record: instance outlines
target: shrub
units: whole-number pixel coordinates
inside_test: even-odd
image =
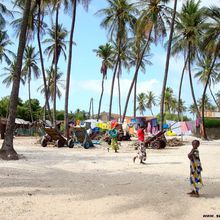
[[[205,118],[205,127],[209,128],[213,128],[220,127],[220,119],[211,119]]]

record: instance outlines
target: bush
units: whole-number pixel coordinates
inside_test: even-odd
[[[220,127],[220,119],[209,119],[205,118],[205,127],[209,128],[213,128]]]
[[[167,120],[176,121],[180,121],[178,119],[178,115],[177,114],[173,114],[171,113],[165,112],[164,120],[166,121]],[[191,119],[186,116],[183,116],[183,121],[190,121]],[[157,117],[159,123],[160,119],[160,114],[159,114],[155,117]]]

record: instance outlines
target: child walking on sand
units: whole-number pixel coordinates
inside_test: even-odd
[[[200,160],[198,148],[200,144],[201,143],[197,140],[193,140],[192,143],[192,147],[193,147],[191,151],[188,155],[189,161],[190,159],[190,182],[192,189],[193,190],[189,193],[188,194],[193,197],[199,197],[199,188],[200,190],[203,184],[201,174],[202,168]]]
[[[144,137],[145,133],[144,135],[144,129],[145,129],[142,125],[141,127],[139,123],[138,126],[137,135],[140,146],[143,142],[144,144]]]
[[[134,161],[138,158],[140,159],[140,163],[142,164],[144,164],[146,163],[142,162],[146,160],[146,148],[144,142],[144,129],[145,129],[142,125],[141,127],[139,123],[138,125],[137,135],[138,139],[138,150],[137,154],[133,159],[134,164],[136,162]]]

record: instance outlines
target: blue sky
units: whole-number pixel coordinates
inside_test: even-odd
[[[104,44],[108,41],[106,31],[100,28],[101,17],[94,15],[98,9],[106,7],[106,1],[102,0],[92,0],[88,12],[86,12],[80,5],[77,10],[76,26],[74,36],[74,40],[76,44],[73,49],[73,58],[71,78],[71,84],[69,106],[70,110],[74,111],[78,108],[88,111],[90,98],[94,98],[94,111],[97,112],[98,108],[99,97],[101,89],[101,79],[100,68],[101,62],[92,50],[98,48],[99,45]],[[157,47],[153,46],[151,52],[153,55],[151,61],[154,65],[146,67],[146,73],[144,74],[140,72],[138,82],[138,93],[143,92],[152,91],[159,97],[161,92],[161,88],[163,79],[166,54],[165,50],[160,44]],[[171,59],[168,81],[168,86],[172,87],[176,96],[177,96],[180,76],[183,65],[183,60],[181,56]],[[130,72],[124,71],[121,79],[122,101],[122,111],[124,107],[124,104],[134,71],[130,69]],[[105,90],[102,105],[102,111],[108,111],[109,105],[112,71],[109,71],[107,80],[105,82]],[[188,74],[186,74],[184,82],[182,95],[186,105],[190,105],[192,101],[188,79]],[[40,79],[32,81],[32,98],[38,98],[43,106],[44,100],[43,95],[37,92],[37,88],[43,83],[42,77]],[[70,30],[71,19],[69,15],[62,14],[59,21],[61,23],[69,30]],[[113,108],[112,112],[118,113],[118,103],[117,84],[116,82],[113,100]],[[66,69],[67,62],[62,57],[59,62],[59,68],[64,74],[63,80],[65,81]],[[202,86],[194,79],[194,85],[197,99],[202,95]],[[0,98],[9,95],[11,88],[5,88],[5,86],[0,83]],[[20,88],[20,98],[24,100],[28,99],[27,85]],[[57,109],[64,109],[64,89],[63,91],[63,95],[60,100],[57,101]],[[133,97],[131,97],[127,115],[131,115],[133,110]],[[216,1],[203,0],[202,5],[208,6],[213,4],[217,4]],[[11,49],[15,52],[17,49],[17,43],[18,39],[13,38],[14,45]],[[8,24],[7,29],[10,36],[15,35]],[[45,56],[44,60],[48,68],[51,62],[45,55]],[[1,73],[4,73],[3,68],[7,65],[3,63],[0,65]],[[4,4],[10,7],[9,0],[3,0]],[[153,110],[155,114],[159,112],[159,107],[155,107]],[[219,86],[215,86],[214,91],[218,91]],[[178,1],[179,7],[180,7],[183,1]],[[47,19],[48,25],[50,27],[50,19]],[[150,111],[146,111],[146,115],[150,115]],[[0,77],[0,81],[4,80]]]

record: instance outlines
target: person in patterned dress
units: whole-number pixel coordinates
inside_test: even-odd
[[[197,140],[193,140],[192,143],[192,147],[193,147],[191,151],[188,155],[188,157],[190,161],[190,182],[192,189],[193,190],[189,193],[188,194],[193,197],[199,197],[199,191],[203,185],[202,179],[201,175],[202,169],[201,161],[200,160],[198,147],[200,146],[200,142]]]
[[[116,123],[115,123],[112,128],[109,132],[109,133],[111,140],[111,145],[112,149],[116,152],[114,153],[117,153],[119,149],[119,146],[117,138],[118,134],[118,130],[116,128],[118,124]]]

